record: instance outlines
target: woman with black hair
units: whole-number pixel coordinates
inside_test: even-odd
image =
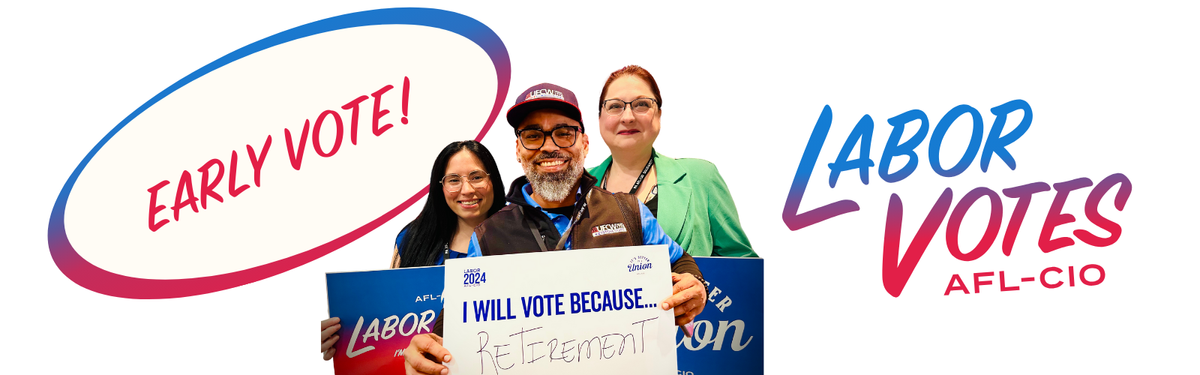
[[[465,257],[474,228],[504,206],[504,185],[494,159],[489,151],[479,142],[468,140],[451,143],[443,149],[434,162],[430,177],[429,193],[421,213],[398,234],[396,238],[391,268],[399,268],[442,265],[445,260]],[[321,322],[322,351],[326,361],[335,355],[334,345],[339,337],[335,334],[340,328],[340,318],[332,317]]]

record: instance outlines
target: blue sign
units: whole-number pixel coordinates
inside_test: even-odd
[[[436,318],[442,307],[443,266],[435,266],[360,272],[330,273],[326,274],[330,316],[341,318],[338,342],[335,346],[334,368],[337,375],[399,373],[404,371],[402,353],[414,335],[431,332]]]
[[[679,375],[742,374],[764,374],[764,296],[763,259],[756,258],[695,257],[696,262],[708,284],[709,298],[705,309],[694,321],[692,338],[686,338],[681,330],[677,330],[676,338]]]

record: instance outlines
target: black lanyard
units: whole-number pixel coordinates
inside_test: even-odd
[[[648,173],[654,164],[653,153],[637,179],[630,190],[629,194],[635,194],[638,189],[643,182]],[[610,166],[605,172],[605,176],[604,183],[602,187],[603,188],[607,189],[607,176],[612,168],[611,164]]]
[[[571,235],[574,226],[581,218],[587,208],[587,201],[592,193],[592,189],[588,189],[588,193],[584,197],[582,201],[582,205],[578,207],[574,218],[570,220],[567,227],[556,246],[556,250],[561,250],[565,249],[565,244]]]
[[[635,194],[638,189],[647,175],[653,165],[654,165],[653,156],[651,156],[643,170],[633,185],[629,194]]]

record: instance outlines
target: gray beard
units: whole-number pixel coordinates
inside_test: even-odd
[[[539,173],[535,171],[535,166],[534,162],[521,162],[527,178],[530,182],[534,192],[543,198],[550,201],[561,201],[567,198],[569,194],[573,193],[572,189],[577,183],[583,172],[583,168],[581,164],[572,159],[568,168],[560,172],[554,173]]]

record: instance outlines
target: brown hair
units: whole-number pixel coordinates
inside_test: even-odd
[[[648,83],[653,94],[657,102],[658,107],[662,108],[662,100],[659,88],[653,76],[645,69],[637,65],[628,65],[616,71],[612,72],[604,84],[600,97],[600,101],[598,111],[602,111],[604,98],[610,85],[614,80],[623,76],[630,75],[638,77]]]

